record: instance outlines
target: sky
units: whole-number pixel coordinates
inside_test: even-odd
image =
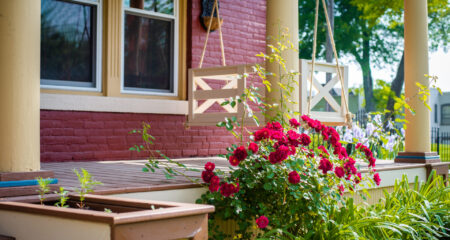
[[[439,51],[429,53],[429,75],[438,77],[437,86],[440,87],[443,92],[450,92],[450,51],[445,52],[441,49],[437,50]],[[349,87],[357,87],[362,85],[362,73],[360,68],[358,64],[354,62],[351,58],[343,58],[342,61],[345,64],[349,66]],[[373,76],[374,80],[381,79],[386,81],[390,83],[395,76],[397,66],[392,68],[380,69],[373,68]]]

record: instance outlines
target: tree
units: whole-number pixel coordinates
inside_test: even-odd
[[[366,107],[366,111],[375,111],[375,104],[373,94],[373,88],[374,86],[372,74],[371,64],[381,64],[383,61],[388,63],[397,61],[398,56],[390,53],[395,51],[399,44],[395,37],[388,39],[384,38],[388,31],[391,36],[390,30],[383,24],[369,24],[369,20],[365,19],[362,11],[350,3],[351,0],[335,0],[334,18],[335,24],[334,36],[337,49],[340,56],[348,54],[353,56],[360,66],[363,74],[363,83]],[[311,58],[312,34],[314,26],[314,1],[306,0],[301,0],[299,6],[299,21],[300,31],[299,40],[300,58]],[[325,54],[324,47],[326,27],[325,22],[324,15],[320,14],[319,19],[319,23],[324,23],[319,25],[317,42],[318,46],[318,54],[321,58]]]
[[[403,33],[403,23],[404,0],[352,0],[352,4],[356,6],[362,12],[365,19],[372,25],[382,21],[389,23],[388,29],[389,28]],[[445,50],[447,50],[449,42],[450,16],[450,9],[448,4],[448,0],[428,0],[429,32],[430,51],[437,50],[440,46]],[[402,91],[404,83],[404,54],[402,48],[402,56],[398,66],[396,74],[391,84],[391,91],[395,93],[395,96],[399,97]],[[386,108],[387,110],[392,111],[395,103],[393,96],[390,96]],[[402,38],[403,40],[403,34],[401,34]]]
[[[375,104],[373,94],[373,87],[372,66],[380,67],[400,63],[393,83],[391,87],[394,92],[400,94],[403,83],[403,69],[402,65],[403,51],[403,0],[335,0],[335,30],[334,34],[336,45],[340,55],[352,55],[359,64],[363,73],[363,83],[366,106],[366,110],[371,111],[375,110]],[[450,21],[450,15],[447,0],[429,0],[429,27],[431,48],[435,49],[439,46],[447,46],[449,38],[448,32]],[[314,1],[306,0],[299,0],[299,40],[300,58],[311,58],[311,50],[314,24]],[[324,59],[325,52],[324,48],[326,25],[320,24],[318,28],[318,55]],[[325,23],[324,15],[320,14],[318,23]],[[390,104],[393,108],[393,99]]]

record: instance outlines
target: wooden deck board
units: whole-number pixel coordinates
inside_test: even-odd
[[[134,190],[140,191],[157,186],[171,188],[178,185],[182,187],[190,186],[191,182],[182,176],[179,176],[174,179],[167,179],[161,170],[157,170],[155,173],[147,172],[143,172],[142,169],[147,161],[145,160],[130,160],[128,161],[107,161],[85,162],[74,162],[42,163],[41,165],[42,169],[54,171],[56,177],[59,181],[60,185],[71,191],[78,187],[78,181],[73,169],[78,169],[83,168],[90,172],[95,180],[102,182],[103,184],[95,188],[97,193],[108,192],[121,192],[119,191],[129,192]],[[228,164],[226,160],[215,157],[209,158],[185,159],[179,159],[182,163],[191,168],[202,170],[205,163],[209,161],[214,162],[218,168],[224,170],[228,169]],[[200,179],[200,172],[184,172],[187,176]]]
[[[83,168],[89,171],[92,175],[94,179],[104,184],[94,188],[96,194],[113,194],[124,193],[141,192],[198,187],[199,185],[191,182],[182,176],[179,176],[174,179],[167,179],[161,170],[157,170],[155,173],[147,172],[143,172],[142,169],[147,161],[145,160],[124,160],[122,161],[106,161],[84,162],[73,162],[41,163],[42,170],[49,170],[54,172],[55,177],[59,181],[58,185],[70,191],[74,191],[79,185],[77,178],[73,170]],[[204,164],[209,161],[214,162],[217,168],[225,171],[229,171],[229,162],[225,159],[214,157],[206,158],[176,159],[190,168],[200,169],[200,172],[186,172],[185,174],[196,179],[200,179]],[[395,169],[402,169],[420,167],[424,167],[425,164],[394,163],[393,161],[386,161],[378,160],[376,167],[377,171],[385,171]],[[16,197],[18,201],[30,201],[35,200],[37,196],[24,196],[20,197]],[[367,164],[362,162],[358,163],[362,171],[367,170]],[[0,201],[11,200],[15,201],[15,198],[2,198]]]

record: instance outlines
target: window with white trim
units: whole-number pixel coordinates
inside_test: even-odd
[[[441,125],[450,125],[450,104],[445,104],[441,106]]]
[[[41,87],[46,88],[76,90],[101,91],[101,4],[101,0],[41,0]]]
[[[177,62],[176,58],[177,52],[177,1],[171,0],[124,0],[123,40],[122,79],[122,92],[127,93],[157,95],[177,95]]]

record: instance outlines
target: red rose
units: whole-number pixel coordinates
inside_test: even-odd
[[[220,192],[224,197],[228,197],[231,196],[239,191],[239,186],[236,187],[234,184],[228,183],[222,183],[220,187]]]
[[[381,179],[379,175],[379,173],[375,173],[373,177],[373,179],[377,185],[378,187],[380,185]]]
[[[294,145],[292,146],[299,147],[297,146],[301,143],[297,140],[299,139],[301,135],[296,132],[292,130],[289,130],[287,133],[288,138],[289,142],[289,144]]]
[[[318,169],[321,169],[323,173],[323,174],[327,174],[327,172],[331,170],[333,166],[333,164],[326,158],[322,158],[320,161]]]
[[[301,118],[304,122],[306,122],[310,120],[312,120],[306,115],[302,115]]]
[[[246,159],[248,155],[246,150],[244,146],[239,146],[241,147],[236,148],[233,153],[233,155],[239,162],[244,160]]]
[[[336,167],[334,171],[337,177],[342,178],[345,174],[344,169],[341,167]]]
[[[340,195],[343,195],[343,193],[345,189],[343,185],[341,185],[343,184],[339,185],[338,189],[339,187],[339,191]]]
[[[203,171],[201,175],[202,178],[205,183],[210,183],[212,177],[216,175],[211,171]]]
[[[248,149],[252,151],[253,153],[257,153],[259,148],[257,144],[252,142],[251,144],[250,142]]]
[[[270,130],[266,128],[264,128],[259,130],[254,133],[254,137],[255,141],[260,141],[264,139],[268,139],[270,136]]]
[[[271,123],[267,123],[266,128],[271,129],[269,130],[279,131],[283,131],[283,129],[282,125],[278,122],[273,122]]]
[[[271,139],[280,141],[281,140],[285,137],[283,133],[284,132],[276,131],[271,131],[270,133],[270,137]]]
[[[373,167],[371,168],[375,167],[375,165],[376,159],[374,157],[370,157],[369,160],[369,167]]]
[[[340,152],[341,155],[346,158],[347,156],[348,158],[348,155],[346,149],[347,148],[341,147]]]
[[[324,142],[325,141],[328,141],[329,137],[329,132],[328,127],[324,126],[322,129],[321,133],[323,137]]]
[[[300,140],[301,144],[305,146],[307,146],[311,143],[311,139],[310,138],[308,135],[303,133],[302,135],[301,133]]]
[[[290,151],[289,147],[288,147],[284,145],[280,145],[276,150],[275,152],[271,152],[269,155],[269,161],[273,164],[275,164],[281,162],[286,159],[289,155]]]
[[[240,162],[234,155],[231,155],[229,158],[229,163],[233,166],[238,166]]]
[[[263,215],[256,219],[256,223],[259,228],[261,229],[266,228],[269,223],[269,221],[267,217]]]
[[[298,128],[300,125],[300,123],[296,120],[298,119],[293,118],[289,120],[290,125],[294,128]]]
[[[295,171],[293,171],[289,173],[288,178],[289,182],[292,184],[296,184],[300,182],[300,175]]]
[[[215,164],[211,162],[207,162],[204,167],[205,169],[205,170],[209,171],[213,171],[215,168]]]
[[[361,173],[357,173],[355,177],[354,178],[355,184],[359,184],[362,179]]]
[[[355,163],[356,163],[354,159],[350,157],[349,159],[348,157],[348,161],[344,163],[344,168],[349,176],[351,174],[356,174],[357,172],[357,168],[356,170]]]
[[[211,179],[209,189],[212,192],[217,192],[219,188],[220,182],[220,178],[217,176],[213,176]]]

